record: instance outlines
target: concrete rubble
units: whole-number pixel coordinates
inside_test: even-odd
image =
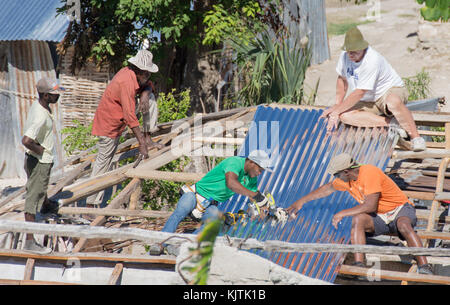
[[[274,263],[255,254],[232,247],[221,245],[215,245],[208,278],[208,285],[305,285],[331,285],[331,283],[311,278],[294,271],[279,266]],[[189,256],[189,248],[195,246],[190,243],[183,243],[180,247],[180,253],[177,258],[177,263],[176,270],[180,269],[183,274],[188,280],[192,279],[187,272],[182,270],[182,268],[189,265],[189,261],[183,261]]]

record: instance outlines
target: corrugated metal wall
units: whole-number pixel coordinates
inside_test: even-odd
[[[330,51],[329,47],[326,21],[325,0],[282,0],[285,10],[283,17],[283,22],[288,28],[292,37],[290,38],[299,40],[305,36],[309,37],[309,46],[312,52],[311,64],[319,64],[330,58]]]
[[[246,156],[252,149],[264,149],[270,154],[274,164],[274,172],[265,172],[257,179],[260,191],[268,191],[272,193],[278,206],[286,208],[298,199],[320,186],[331,181],[332,177],[325,172],[330,158],[342,152],[351,153],[360,163],[373,164],[384,170],[398,138],[390,136],[385,128],[358,128],[340,125],[339,130],[327,137],[323,120],[319,120],[322,110],[312,108],[308,109],[281,109],[259,106],[239,155]],[[306,204],[300,212],[297,218],[286,223],[272,225],[271,220],[242,221],[233,227],[225,234],[244,238],[250,236],[259,240],[277,240],[301,243],[349,243],[351,223],[351,217],[345,217],[337,230],[331,224],[332,216],[339,211],[354,206],[357,202],[345,192],[335,192],[331,196]],[[343,254],[323,253],[318,254],[298,253],[284,253],[256,251],[256,253],[282,266],[312,277],[333,282],[336,276],[338,269],[344,258]],[[234,211],[247,208],[248,198],[236,194],[220,208],[224,211]]]
[[[53,61],[51,55],[47,42],[41,41],[11,41],[11,42],[0,42],[1,75],[0,84],[0,109],[1,113],[0,132],[0,143],[2,143],[0,150],[0,164],[6,161],[6,167],[0,176],[2,178],[9,178],[26,177],[23,167],[24,155],[24,148],[21,142],[29,108],[34,100],[38,98],[37,91],[35,87],[38,80],[42,77],[49,77],[56,78]],[[62,157],[60,132],[61,134],[61,118],[58,104],[52,106],[55,122],[54,126],[55,138],[55,165],[57,166],[61,163]]]

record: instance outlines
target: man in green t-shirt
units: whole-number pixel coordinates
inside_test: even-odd
[[[251,152],[247,158],[235,156],[225,159],[209,172],[199,181],[195,185],[189,186],[185,185],[182,189],[183,193],[177,204],[176,209],[166,223],[162,231],[165,232],[174,232],[181,221],[188,215],[195,219],[205,221],[209,219],[218,217],[219,213],[217,206],[218,204],[227,200],[236,193],[246,196],[257,203],[262,203],[267,201],[266,197],[259,192],[257,188],[257,176],[261,174],[264,170],[270,170],[270,159],[266,152],[260,150],[256,150]]]

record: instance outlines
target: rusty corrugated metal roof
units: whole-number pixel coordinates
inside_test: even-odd
[[[3,42],[0,44],[2,52],[0,54],[1,63],[0,68],[1,81],[0,86],[0,112],[2,113],[0,121],[0,143],[2,143],[0,150],[0,165],[6,161],[6,166],[0,176],[3,178],[9,178],[26,177],[23,167],[24,155],[25,150],[21,142],[24,131],[24,127],[27,117],[28,111],[31,105],[38,97],[36,86],[37,81],[43,77],[47,77],[56,78],[53,62],[48,44],[43,41],[13,41],[9,42]],[[58,103],[52,106],[54,118],[55,146],[55,166],[61,165],[62,161],[61,132],[61,116]]]
[[[384,169],[393,151],[397,136],[390,136],[386,128],[358,128],[340,125],[339,129],[330,136],[326,135],[324,120],[318,120],[323,110],[317,109],[280,109],[259,106],[239,155],[247,156],[249,151],[256,149],[265,149],[274,161],[274,172],[263,172],[258,181],[259,190],[272,192],[278,206],[286,208],[296,200],[322,185],[331,181],[332,177],[325,172],[329,159],[342,152],[351,153],[359,163],[372,164]],[[305,204],[295,220],[290,220],[284,226],[280,223],[273,225],[271,220],[244,220],[233,227],[225,234],[242,238],[251,237],[260,240],[277,240],[300,243],[350,243],[351,217],[345,217],[339,225],[337,231],[331,224],[331,219],[338,211],[352,207],[357,203],[347,192],[336,192],[330,196]],[[284,253],[256,251],[254,252],[280,265],[311,277],[333,282],[345,255],[336,253]],[[236,195],[221,206],[222,211],[236,211],[247,208],[248,197]]]

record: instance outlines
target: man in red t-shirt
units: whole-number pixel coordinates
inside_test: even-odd
[[[400,238],[405,239],[409,247],[422,247],[422,243],[413,228],[417,220],[414,205],[393,181],[378,168],[372,165],[358,165],[349,154],[344,153],[334,157],[330,162],[326,172],[337,177],[333,181],[322,186],[294,202],[287,210],[290,214],[296,214],[305,203],[328,196],[336,191],[347,191],[360,204],[352,208],[342,210],[335,214],[332,220],[332,224],[336,229],[343,217],[352,216],[351,244],[366,244],[366,232],[375,236],[390,233],[397,234]],[[431,267],[424,256],[417,256],[418,268],[419,273],[426,274],[432,274]],[[355,253],[355,265],[364,267],[364,253]]]
[[[128,60],[129,65],[121,69],[114,77],[105,90],[100,101],[94,117],[92,130],[92,134],[99,137],[98,148],[98,154],[94,164],[91,177],[107,172],[110,167],[112,159],[119,143],[119,139],[127,125],[132,130],[139,143],[139,152],[144,159],[148,158],[148,146],[144,136],[141,132],[138,119],[136,115],[136,95],[141,92],[148,84],[150,74],[158,72],[158,66],[152,62],[153,56],[151,52],[146,50],[139,50],[137,55]],[[90,197],[87,201],[92,201],[94,197]]]

